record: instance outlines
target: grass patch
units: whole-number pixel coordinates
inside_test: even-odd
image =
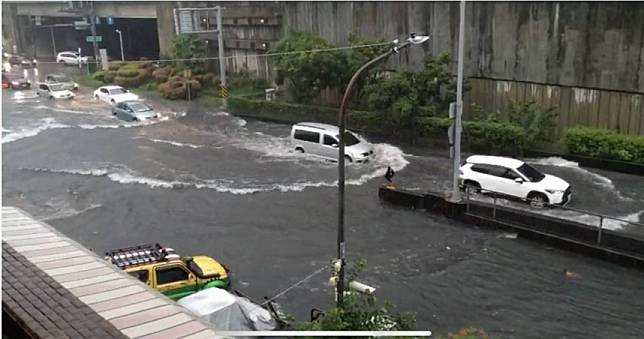
[[[77,75],[73,77],[73,80],[80,85],[92,88],[96,88],[100,87],[104,85],[101,81],[93,79],[91,75]]]

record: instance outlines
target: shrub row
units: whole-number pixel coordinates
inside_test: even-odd
[[[567,129],[564,139],[570,153],[586,156],[632,162],[644,163],[644,136],[631,136],[619,134],[613,131],[602,129],[586,128],[579,127]]]

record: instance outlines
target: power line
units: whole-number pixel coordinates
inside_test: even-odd
[[[280,52],[260,54],[250,55],[244,57],[265,57],[296,54],[305,53],[314,53],[335,51],[342,50],[346,50],[391,45],[391,42],[383,42],[385,43],[380,43],[360,45],[337,47],[322,49],[314,49],[298,51]],[[190,58],[159,59],[147,60],[126,60],[125,63],[137,63],[160,62],[187,61],[204,61],[209,60],[230,59],[234,59],[234,56],[226,56],[224,57],[212,57]],[[89,61],[87,63],[99,63],[95,60]],[[123,63],[118,61],[112,61],[109,63]],[[57,63],[55,62],[39,62],[37,63]]]
[[[328,268],[327,266],[324,266],[309,275],[303,279],[290,286],[284,290],[273,297],[268,299],[261,304],[261,306],[265,305],[283,295],[292,289],[298,286]]]

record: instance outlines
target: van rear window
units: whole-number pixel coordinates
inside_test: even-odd
[[[319,143],[320,138],[320,134],[316,132],[313,132],[304,130],[300,130],[296,129],[294,134],[294,138],[300,140],[317,143]]]

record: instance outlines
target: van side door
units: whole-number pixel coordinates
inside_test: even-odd
[[[333,136],[326,133],[322,135],[322,142],[321,149],[325,157],[332,159],[338,159],[338,149],[339,141]]]
[[[295,129],[293,137],[295,145],[295,147],[302,147],[305,153],[310,153],[315,155],[322,156],[321,151],[320,140],[321,136],[320,133],[306,130],[304,129]]]

